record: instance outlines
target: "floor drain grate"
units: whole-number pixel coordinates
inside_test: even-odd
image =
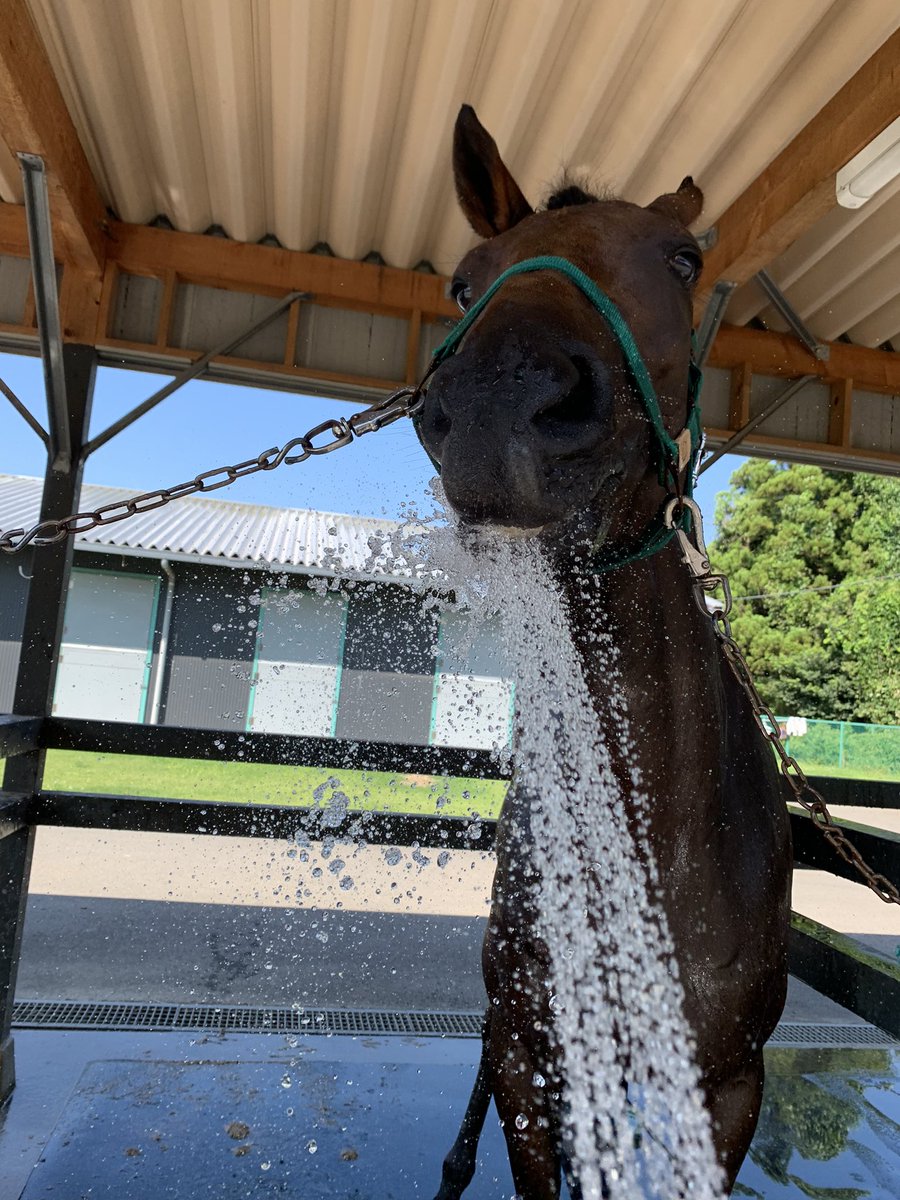
[[[427,1037],[480,1037],[482,1013],[355,1010],[303,1008],[161,1004],[110,1002],[102,1003],[32,1000],[15,1003],[12,1023],[20,1028],[46,1028],[80,1030],[137,1030],[150,1031],[207,1030],[225,1032],[290,1032],[299,1034],[400,1035]],[[768,1043],[773,1046],[845,1048],[860,1047],[900,1048],[900,1041],[873,1025],[863,1023],[841,1024],[781,1022]]]
[[[864,1023],[842,1024],[790,1022],[782,1022],[776,1028],[768,1044],[773,1046],[843,1048],[863,1047],[900,1048],[900,1041],[874,1025]]]
[[[20,1028],[44,1028],[94,1030],[212,1030],[226,1032],[292,1032],[300,1034],[400,1035],[475,1037],[481,1034],[482,1013],[349,1010],[336,1009],[124,1003],[105,1003],[42,1001],[21,1001],[14,1005],[13,1024]]]

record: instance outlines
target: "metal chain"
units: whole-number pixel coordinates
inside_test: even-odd
[[[369,408],[353,414],[348,418],[329,419],[317,425],[302,436],[291,439],[284,446],[267,449],[255,457],[237,464],[219,467],[206,471],[185,482],[105,505],[93,510],[75,513],[60,519],[41,522],[28,529],[20,528],[0,532],[0,552],[10,555],[18,553],[30,545],[37,547],[49,545],[97,527],[114,523],[164,506],[175,500],[199,493],[207,493],[230,485],[238,479],[263,471],[272,471],[283,464],[294,465],[314,456],[324,455],[342,448],[365,434],[376,431],[404,417],[415,415],[421,405],[420,385],[401,388]],[[329,440],[321,441],[322,435],[329,435]]]
[[[664,515],[667,526],[674,529],[686,564],[693,578],[694,596],[699,608],[712,622],[714,632],[735,677],[749,699],[755,720],[766,739],[773,745],[780,762],[780,770],[792,790],[794,798],[807,812],[815,825],[836,852],[857,871],[880,899],[887,903],[900,904],[900,891],[892,882],[869,866],[841,828],[833,820],[822,796],[811,784],[795,758],[788,754],[781,740],[781,733],[777,720],[760,696],[743,653],[733,638],[729,617],[733,603],[727,577],[712,572],[703,537],[701,512],[696,503],[688,498],[671,498],[666,506]],[[724,593],[721,606],[711,611],[706,602],[706,595],[719,589]],[[676,525],[685,506],[691,511],[692,531],[686,532]]]

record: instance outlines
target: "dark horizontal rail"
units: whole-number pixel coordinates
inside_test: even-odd
[[[836,852],[807,816],[792,809],[790,814],[793,842],[794,861],[805,866],[826,871],[854,882],[864,882],[858,872]],[[895,886],[900,887],[900,835],[887,831],[878,830],[852,821],[835,820],[873,870],[889,879]]]
[[[295,735],[212,730],[50,717],[45,720],[42,741],[45,748],[168,757],[365,770],[494,779],[509,778],[511,770],[493,751],[308,737]]]
[[[10,835],[15,832],[25,824],[30,823],[32,808],[32,797],[27,794],[0,790],[0,839]]]
[[[900,964],[855,940],[834,931],[805,916],[793,912],[789,950],[789,969],[791,973],[818,991],[894,1036],[900,1037]]]
[[[293,839],[300,835],[316,840],[331,836],[378,844],[427,846],[436,849],[490,850],[493,846],[496,824],[494,820],[399,813],[351,811],[338,823],[331,823],[327,809],[317,808],[179,800],[142,797],[45,791],[36,796],[29,810],[29,820],[38,824],[134,831],[266,837]]]
[[[838,805],[894,809],[900,809],[900,781],[865,780],[810,775],[810,781],[822,795],[829,805]]]
[[[38,749],[43,719],[37,717],[21,716],[2,714],[0,718],[0,758],[9,758]]]

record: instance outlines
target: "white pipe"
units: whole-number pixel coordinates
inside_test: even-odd
[[[163,681],[166,669],[168,645],[174,594],[175,574],[168,559],[163,557],[160,561],[160,566],[167,579],[166,592],[158,653],[157,668],[151,700],[148,724],[155,725],[159,724],[159,714],[161,705]]]

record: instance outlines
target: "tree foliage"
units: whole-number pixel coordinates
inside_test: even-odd
[[[749,460],[732,476],[730,490],[720,495],[716,508],[717,536],[710,552],[714,568],[728,574],[735,602],[733,630],[746,655],[761,692],[773,711],[810,717],[895,724],[900,720],[900,480],[868,475],[831,472],[811,466]]]

